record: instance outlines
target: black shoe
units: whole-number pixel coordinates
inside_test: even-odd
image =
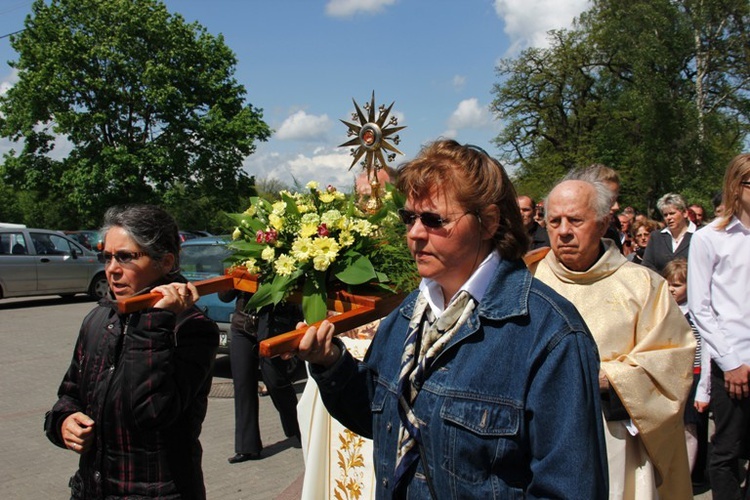
[[[231,464],[239,463],[251,460],[260,460],[260,453],[238,453],[232,457],[228,458],[228,462]]]

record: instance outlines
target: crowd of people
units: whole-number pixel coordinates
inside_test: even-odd
[[[422,282],[381,322],[363,361],[352,356],[329,321],[308,328],[297,349],[274,361],[257,359],[257,340],[299,326],[299,307],[290,304],[256,313],[244,311],[245,296],[240,296],[232,327],[232,369],[241,393],[236,399],[235,464],[262,458],[257,396],[258,366],[279,412],[286,436],[299,439],[294,393],[285,377],[291,357],[304,360],[330,414],[351,430],[373,440],[377,498],[535,498],[689,499],[696,476],[702,474],[709,410],[715,422],[707,468],[714,499],[743,498],[750,423],[750,309],[745,304],[750,285],[750,153],[737,156],[727,167],[720,199],[714,200],[715,219],[709,222],[704,208],[670,192],[656,202],[662,223],[618,205],[621,180],[615,170],[599,163],[569,172],[541,202],[517,193],[502,165],[479,147],[440,139],[425,146],[416,157],[399,168],[394,182],[406,200],[398,215],[406,228],[406,238]],[[105,216],[103,260],[112,295],[86,317],[56,404],[44,419],[47,436],[55,444],[81,455],[79,468],[70,483],[73,498],[205,498],[199,439],[218,341],[217,327],[194,306],[198,291],[179,274],[179,242],[175,220],[155,206],[113,207]],[[118,314],[116,300],[154,291],[163,297],[151,307],[136,313]]]

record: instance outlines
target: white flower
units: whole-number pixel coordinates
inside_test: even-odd
[[[272,213],[275,215],[280,216],[284,214],[286,210],[286,203],[283,201],[278,201],[272,204]]]
[[[287,276],[291,275],[294,271],[296,267],[296,263],[294,259],[290,256],[286,254],[281,254],[274,264],[274,268],[279,275],[283,276]]]
[[[339,222],[342,220],[342,215],[340,211],[334,209],[327,211],[322,214],[320,219],[322,223],[326,224],[327,227],[331,228],[338,227]]]
[[[261,258],[266,261],[269,262],[275,259],[275,250],[274,248],[270,246],[266,246],[261,253]]]

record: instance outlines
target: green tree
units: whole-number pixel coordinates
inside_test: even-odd
[[[0,100],[0,134],[20,144],[20,150],[5,155],[1,173],[7,184],[35,193],[41,200],[53,200],[77,216],[76,225],[95,225],[109,205],[134,202],[160,203],[173,210],[202,199],[213,212],[237,209],[252,182],[241,168],[243,159],[255,151],[255,141],[266,141],[272,131],[262,119],[262,111],[245,102],[246,89],[233,78],[237,58],[220,37],[211,35],[197,23],[186,23],[180,15],[171,15],[159,0],[37,0],[25,22],[25,30],[11,39],[19,58],[9,64],[18,70],[19,81]],[[71,147],[67,155],[51,154],[63,138]]]
[[[518,58],[505,60],[497,67],[501,82],[494,87],[494,111],[507,125],[496,141],[505,153],[508,163],[520,165],[516,176],[520,186],[536,196],[546,193],[551,183],[570,168],[600,161],[617,169],[623,178],[623,202],[649,211],[658,197],[669,191],[683,192],[693,201],[708,202],[728,160],[742,148],[748,134],[750,75],[750,38],[745,27],[750,20],[748,0],[636,0],[626,3],[611,0],[598,0],[580,18],[572,31],[551,33],[549,49],[526,49]]]

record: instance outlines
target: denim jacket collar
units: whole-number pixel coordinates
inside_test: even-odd
[[[528,314],[528,298],[531,287],[532,277],[522,260],[506,260],[501,258],[493,277],[475,313],[461,329],[454,341],[464,338],[478,329],[478,318],[483,317],[489,320],[497,321]],[[408,321],[412,316],[419,289],[409,295],[400,308],[400,314]],[[513,289],[518,293],[507,293]]]

